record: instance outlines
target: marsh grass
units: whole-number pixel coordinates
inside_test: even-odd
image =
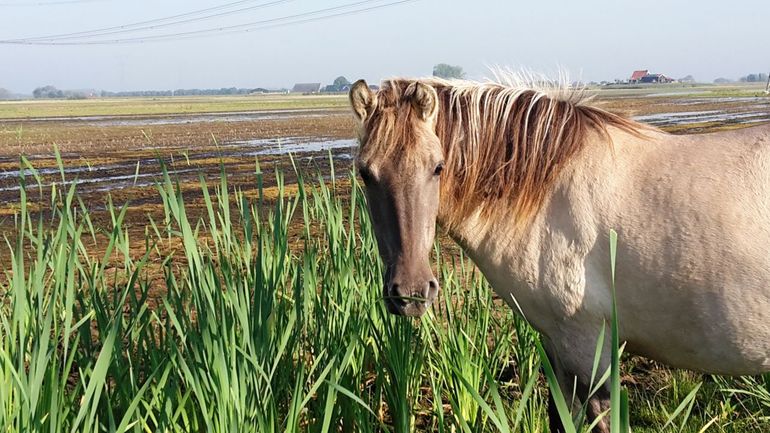
[[[128,205],[117,208],[107,199],[108,227],[94,227],[89,210],[61,169],[61,189],[26,185],[27,180],[41,180],[27,160],[21,162],[32,176],[18,179],[22,183],[13,239],[5,239],[11,259],[3,265],[0,299],[0,431],[7,432],[397,432],[546,432],[547,384],[554,380],[540,354],[538,334],[493,297],[487,283],[463,256],[449,256],[437,246],[434,263],[444,291],[432,311],[421,320],[390,316],[381,301],[382,271],[362,192],[353,172],[344,192],[332,177],[316,173],[308,180],[298,171],[299,185],[288,192],[281,171],[276,170],[277,197],[265,198],[260,164],[254,166],[255,199],[229,185],[223,168],[220,182],[212,186],[199,178],[205,209],[201,218],[190,217],[180,185],[165,169],[156,189],[163,203],[163,218],[148,219],[144,239],[132,239],[125,222]],[[643,390],[632,395],[630,420],[651,431],[753,431],[767,425],[770,408],[769,378],[711,379],[702,387],[676,381],[659,394]],[[619,356],[613,357],[612,372],[596,378],[610,377],[617,399],[609,416],[618,417],[618,433],[628,422],[628,397],[621,389]],[[566,424],[579,432],[587,427],[578,412],[574,420],[566,410],[561,412]],[[31,213],[29,193],[53,210],[48,213]],[[105,239],[97,258],[91,248],[96,239]],[[609,334],[619,351],[615,320]],[[173,252],[164,252],[160,245],[179,245]],[[132,246],[144,245],[138,257]],[[560,396],[565,409],[570,397]],[[153,275],[160,267],[162,279]]]

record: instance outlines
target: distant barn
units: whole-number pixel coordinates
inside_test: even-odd
[[[638,70],[633,72],[629,80],[630,83],[637,83],[641,82],[642,78],[643,78],[649,74],[649,70]]]
[[[292,89],[292,93],[312,94],[319,93],[321,89],[321,83],[296,83]]]
[[[648,74],[641,78],[641,83],[670,83],[674,81],[674,79],[668,77],[663,74]]]
[[[640,83],[671,83],[675,80],[663,74],[650,74],[648,70],[635,70],[632,74],[628,82],[633,84]]]

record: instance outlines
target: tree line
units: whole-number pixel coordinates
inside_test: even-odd
[[[118,91],[116,92],[103,90],[101,91],[80,91],[62,90],[50,85],[35,88],[33,91],[33,97],[37,99],[83,99],[89,97],[150,97],[173,96],[202,96],[225,95],[245,95],[255,93],[265,93],[269,90],[262,88],[234,88],[236,87],[213,89],[192,89],[158,90]]]
[[[91,97],[158,97],[181,96],[204,96],[227,95],[245,95],[257,93],[268,93],[269,89],[261,88],[241,88],[231,87],[227,88],[197,89],[155,90],[122,91],[70,90],[62,90],[52,85],[38,87],[33,90],[33,97],[37,99],[83,99]],[[441,63],[434,66],[432,75],[442,78],[466,78],[462,67]],[[322,89],[323,92],[346,92],[352,83],[344,76],[338,76],[333,82]],[[0,99],[6,99],[12,97],[11,93],[0,88]],[[285,88],[278,91],[285,91]]]
[[[120,91],[118,92],[104,91],[99,92],[101,97],[120,97],[151,96],[206,96],[229,95],[246,95],[256,93],[266,93],[270,90],[263,88],[243,88],[229,87],[231,88],[207,89],[187,89],[163,90]]]
[[[264,88],[238,88],[234,87],[213,89],[187,89],[165,90],[111,91],[83,91],[61,90],[51,85],[34,88],[33,97],[39,99],[82,99],[90,97],[153,97],[176,96],[204,96],[227,95],[245,95],[257,93],[267,93],[271,91]],[[433,67],[432,75],[440,78],[451,79],[463,79],[467,76],[461,66],[439,63]],[[339,76],[330,84],[323,87],[322,92],[346,92],[352,83],[344,76]],[[768,81],[768,73],[752,73],[738,79],[739,82],[755,83],[756,82],[763,83]],[[9,91],[0,87],[0,99],[10,99],[16,96]],[[733,81],[725,78],[717,78],[714,83],[728,83]],[[694,81],[691,75],[681,81]],[[278,91],[286,91],[285,88]]]
[[[768,74],[766,73],[760,73],[756,74],[749,74],[746,76],[740,78],[741,83],[742,82],[761,82],[763,83],[768,81]]]

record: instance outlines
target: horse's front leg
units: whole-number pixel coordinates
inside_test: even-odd
[[[595,421],[598,417],[602,416],[602,418],[593,429],[593,433],[609,433],[610,430],[608,418],[609,414],[608,410],[610,406],[609,391],[605,387],[601,387],[594,396],[589,398],[586,409],[587,424],[589,425]],[[549,425],[551,433],[562,433],[566,432],[554,400],[553,395],[550,395],[548,409]]]
[[[596,333],[586,331],[584,325],[570,333],[568,329],[573,327],[565,323],[562,329],[566,332],[557,336],[546,337],[546,350],[550,362],[554,370],[561,391],[568,405],[572,404],[573,415],[583,408],[586,412],[586,424],[589,425],[599,418],[592,433],[610,433],[609,422],[609,408],[610,402],[609,383],[602,384],[593,394],[589,395],[596,386],[592,381],[593,366],[599,327]],[[553,397],[550,396],[548,410],[551,433],[561,433],[565,431]],[[598,369],[594,381],[599,380],[608,367],[610,354],[606,338]]]

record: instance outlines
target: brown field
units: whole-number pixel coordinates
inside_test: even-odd
[[[54,147],[61,152],[68,182],[77,179],[79,193],[97,212],[109,196],[116,205],[130,204],[128,220],[141,230],[148,214],[155,213],[158,201],[153,184],[158,178],[160,159],[166,163],[190,192],[191,203],[200,199],[194,192],[201,172],[209,183],[216,182],[223,165],[231,184],[248,191],[255,189],[254,174],[257,160],[265,173],[267,186],[273,185],[273,168],[291,164],[285,153],[293,152],[299,165],[328,165],[327,148],[330,140],[351,140],[332,143],[336,172],[346,174],[353,150],[353,124],[343,96],[321,97],[287,98],[284,104],[271,98],[268,105],[258,97],[250,106],[246,98],[215,98],[196,100],[196,104],[175,104],[172,98],[160,105],[168,110],[185,108],[177,113],[129,115],[116,107],[127,104],[139,113],[145,113],[153,101],[97,100],[89,104],[79,101],[34,101],[0,105],[0,120],[18,112],[38,113],[45,116],[0,121],[0,232],[9,233],[19,195],[19,157],[24,154],[40,173],[44,186],[60,181]],[[770,98],[755,95],[753,88],[699,89],[661,93],[656,88],[600,91],[593,102],[608,110],[640,119],[674,133],[703,133],[717,130],[748,127],[770,119]],[[30,188],[29,197],[34,201],[35,195]],[[228,107],[239,111],[223,112]],[[70,117],[55,117],[64,113]]]

